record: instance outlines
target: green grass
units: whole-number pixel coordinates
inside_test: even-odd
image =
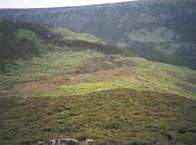
[[[6,66],[7,73],[1,74],[2,89],[4,83],[13,85],[23,83],[27,83],[33,81],[34,82],[44,80],[50,84],[50,77],[60,76],[64,75],[64,79],[69,73],[73,79],[77,78],[77,71],[79,71],[79,76],[81,78],[73,83],[69,81],[62,84],[56,85],[52,90],[48,90],[42,91],[40,95],[54,97],[70,95],[87,94],[93,92],[122,88],[125,88],[143,91],[153,91],[163,93],[170,93],[189,98],[196,99],[196,84],[191,80],[196,76],[196,72],[190,69],[161,63],[152,62],[145,59],[134,57],[130,57],[114,56],[114,60],[107,60],[103,54],[93,51],[88,50],[84,51],[70,51],[56,50],[56,51],[44,53],[40,56],[29,60],[19,60],[12,64]],[[116,71],[115,70],[116,67],[121,69],[119,74],[115,75],[106,74],[102,73],[102,70],[107,72],[107,69]],[[100,72],[96,72],[94,69],[100,69]],[[80,72],[80,71],[87,69],[87,72]],[[93,58],[96,56],[97,60]],[[38,92],[35,91],[36,96]],[[83,64],[84,66],[80,68]]]
[[[17,32],[16,30],[15,34],[18,40],[19,39],[26,39],[32,41],[30,40],[37,41],[37,37],[38,37],[36,33],[30,30],[26,29],[17,29]]]
[[[152,86],[160,85],[160,90],[166,88],[165,92],[175,93],[176,94],[188,97],[195,99],[196,95],[196,84],[195,84],[191,82],[191,78],[192,78],[196,77],[196,72],[193,70],[186,67],[180,67],[172,65],[161,63],[146,61],[145,59],[139,58],[135,58],[134,57],[130,58],[136,65],[135,69],[131,69],[131,74],[135,75],[136,76],[141,77],[145,80],[150,81],[152,84]],[[190,86],[190,89],[185,87],[183,86]]]
[[[98,43],[105,44],[107,43],[102,40],[102,39],[90,34],[84,33],[78,33],[68,30],[70,29],[64,28],[50,28],[49,31],[54,34],[59,34],[63,37],[60,39],[65,40],[78,40],[85,41],[93,43]]]
[[[45,52],[40,55],[29,60],[18,60],[11,64],[7,64],[5,68],[7,72],[2,75],[3,79],[8,81],[23,82],[29,81],[42,79],[52,75],[57,75],[63,73],[69,72],[73,68],[78,66],[84,61],[89,58],[97,56],[101,56],[101,54],[94,51],[86,50],[84,51],[57,51]]]
[[[144,59],[133,57],[128,58],[116,57],[116,61],[121,63],[122,62],[131,61],[134,66],[125,65],[122,71],[122,75],[120,74],[114,77],[110,76],[106,78],[101,75],[96,75],[98,74],[93,75],[93,71],[90,75],[83,74],[83,80],[75,84],[66,83],[57,87],[56,89],[42,94],[44,96],[51,96],[55,97],[69,95],[87,94],[92,92],[96,92],[98,91],[115,89],[120,88],[125,88],[143,91],[151,91],[174,94],[182,96],[189,98],[195,99],[196,93],[196,84],[192,83],[190,76],[194,77],[196,76],[196,72],[192,70],[187,68],[179,67],[174,66],[160,63],[151,62]],[[92,67],[87,65],[86,67]]]
[[[120,87],[114,82],[95,82],[93,83],[83,83],[72,85],[63,85],[59,87],[55,90],[54,91],[43,94],[43,96],[48,96],[55,97],[69,95],[80,95],[80,94],[82,95],[90,93],[99,91],[108,90],[114,89]]]

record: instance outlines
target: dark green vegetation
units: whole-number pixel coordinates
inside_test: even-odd
[[[10,20],[16,22],[30,22],[42,24],[48,24],[54,26],[58,26],[67,27],[77,32],[85,32],[93,34],[100,37],[109,42],[126,48],[138,55],[154,61],[163,62],[171,64],[187,66],[196,70],[196,36],[195,38],[196,31],[195,27],[196,23],[196,0],[139,0],[141,1],[130,2],[126,3],[87,7],[67,8],[38,9],[24,10],[0,10],[0,19]]]
[[[95,144],[100,145],[166,145],[183,144],[194,145],[196,141],[196,84],[195,80],[196,76],[196,71],[190,69],[186,67],[180,67],[162,63],[148,61],[148,60],[131,55],[121,48],[109,45],[101,39],[92,35],[83,33],[76,33],[65,28],[23,23],[0,22],[0,55],[1,64],[0,75],[0,144],[5,145],[36,145],[38,141],[42,140],[47,142],[48,139],[62,137],[71,137],[80,140],[91,138],[95,140]]]
[[[18,26],[8,22],[1,22],[0,25],[0,59],[2,62],[5,61],[12,60],[17,58],[24,57],[30,55],[37,54],[41,46],[41,43],[36,35],[37,35],[36,33],[29,30],[25,29],[25,25],[21,25],[20,28]]]
[[[136,91],[127,89],[115,89],[115,90],[95,92],[85,95],[63,96],[59,96],[56,98],[47,97],[47,98],[39,96],[31,98],[14,97],[2,98],[0,100],[0,116],[1,120],[0,125],[1,128],[0,133],[1,134],[0,143],[6,145],[36,145],[37,141],[42,140],[46,141],[50,138],[57,137],[73,137],[83,141],[87,138],[92,138],[96,140],[96,144],[101,145],[112,144],[110,145],[128,144],[132,145],[136,144],[143,145],[150,145],[155,144],[159,145],[176,144],[184,143],[185,144],[194,145],[196,138],[195,125],[196,127],[196,102],[185,98],[169,94],[163,94],[151,92]]]

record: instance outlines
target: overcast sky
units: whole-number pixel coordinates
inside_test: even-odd
[[[51,7],[55,7],[72,6],[90,5],[95,4],[112,3],[122,2],[129,1],[136,1],[134,0],[0,0],[0,8],[36,8]]]

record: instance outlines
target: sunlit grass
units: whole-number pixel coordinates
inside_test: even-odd
[[[100,72],[100,74],[96,73],[87,74],[83,74],[83,79],[74,84],[65,83],[65,84],[58,86],[54,90],[41,94],[41,96],[52,96],[54,97],[70,95],[86,94],[99,91],[123,88],[138,90],[143,91],[151,91],[165,93],[169,93],[178,95],[190,98],[195,99],[196,93],[196,84],[191,83],[190,76],[196,76],[195,71],[182,67],[178,67],[170,65],[159,63],[151,62],[140,58],[133,57],[129,58],[123,58],[130,61],[136,65],[132,66],[126,66],[120,70],[122,72],[115,76],[102,76],[106,74]],[[120,60],[124,61],[121,57]]]
[[[84,33],[79,33],[73,32],[66,28],[53,28],[48,30],[51,30],[49,31],[55,34],[59,34],[63,37],[60,39],[65,40],[76,40],[85,41],[93,43],[98,43],[105,44],[107,43],[102,40],[102,39],[90,34]]]
[[[21,60],[15,61],[15,64],[8,64],[6,67],[7,73],[3,74],[4,79],[8,79],[7,80],[19,82],[28,81],[40,79],[53,75],[57,75],[63,73],[71,71],[71,69],[78,66],[84,61],[89,58],[97,56],[98,56],[102,55],[94,51],[87,50],[85,51],[57,51],[47,52],[37,57],[33,57],[32,59],[28,60]]]

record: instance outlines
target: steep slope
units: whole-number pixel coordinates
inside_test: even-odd
[[[117,4],[83,7],[65,8],[43,9],[21,10],[1,10],[0,17],[2,19],[6,19],[18,22],[29,22],[47,24],[55,26],[65,26],[77,32],[87,32],[98,36],[112,43],[115,43],[119,46],[128,48],[140,56],[153,60],[174,64],[188,66],[195,69],[196,56],[195,43],[196,38],[195,35],[196,31],[195,27],[196,3],[194,0],[154,0],[144,0],[132,2]]]
[[[15,59],[26,58],[33,55],[37,55],[43,51],[47,49],[50,49],[50,47],[66,46],[75,47],[87,47],[85,48],[97,47],[97,50],[102,51],[108,52],[108,53],[113,50],[117,52],[119,48],[113,48],[101,39],[92,35],[84,33],[77,33],[73,32],[66,28],[58,27],[50,27],[46,25],[42,25],[25,23],[14,23],[7,21],[3,21],[1,22],[0,23],[0,58],[1,62],[4,61],[8,61],[8,62]]]

